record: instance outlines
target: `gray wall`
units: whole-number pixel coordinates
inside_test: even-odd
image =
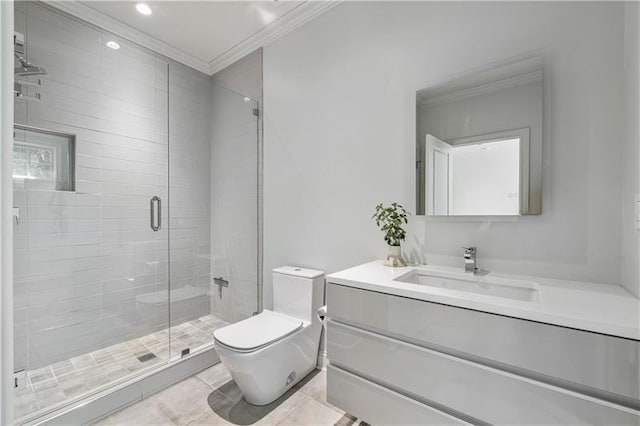
[[[615,284],[620,284],[621,224],[623,49],[623,3],[526,3],[346,2],[266,47],[264,53],[265,138],[264,205],[265,237],[265,298],[271,295],[269,269],[284,262],[322,269],[330,272],[385,256],[386,248],[380,232],[370,218],[376,203],[396,201],[410,206],[416,190],[411,185],[410,162],[415,133],[415,89],[433,86],[456,75],[524,54],[542,51],[548,59],[543,156],[543,215],[495,220],[435,220],[413,217],[405,249],[414,259],[437,264],[461,265],[461,245],[479,246],[479,266],[492,270]]]
[[[42,103],[16,101],[16,122],[77,135],[77,193],[46,191],[28,185],[16,189],[14,197],[24,220],[15,229],[15,336],[16,368],[25,367],[31,369],[163,328],[168,325],[168,308],[144,309],[136,303],[136,296],[158,292],[166,297],[168,281],[168,244],[167,219],[171,214],[171,276],[173,287],[200,286],[208,291],[209,215],[209,81],[207,76],[172,62],[168,88],[167,59],[92,26],[32,2],[18,2],[16,6],[16,30],[26,34],[28,60],[47,69],[48,75],[42,78]],[[172,319],[180,320],[209,313],[209,301],[197,298],[172,310]],[[165,225],[157,234],[149,229],[149,200],[154,194],[163,198]],[[116,51],[104,46],[107,40],[116,40],[122,47]],[[169,169],[172,175],[170,201],[168,176]],[[171,96],[170,115],[167,114],[168,92]],[[174,205],[169,211],[167,200]]]

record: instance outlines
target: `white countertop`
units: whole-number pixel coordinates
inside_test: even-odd
[[[461,273],[462,269],[427,265],[411,266],[400,268],[387,267],[379,260],[371,262],[328,275],[327,282],[394,295],[503,315],[632,339],[640,340],[640,300],[621,286],[549,279],[535,277],[489,273],[486,277],[522,280],[536,283],[539,290],[539,301],[523,301],[419,284],[414,284],[394,280],[417,268],[428,272]]]

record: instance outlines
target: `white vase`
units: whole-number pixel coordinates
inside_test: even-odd
[[[384,266],[395,267],[402,267],[407,266],[402,256],[401,250],[401,246],[395,246],[389,245],[389,250],[386,258],[384,262]]]

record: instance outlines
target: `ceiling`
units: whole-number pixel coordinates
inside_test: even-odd
[[[224,68],[243,56],[312,19],[338,2],[334,0],[317,1],[144,1],[154,12],[147,16],[137,13],[135,6],[138,1],[122,1],[87,1],[73,2],[63,1],[55,2],[55,6],[117,34],[130,39],[201,71],[212,74]]]

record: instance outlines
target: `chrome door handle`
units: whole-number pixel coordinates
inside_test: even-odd
[[[161,199],[157,196],[153,196],[150,201],[150,226],[153,231],[156,232],[160,229],[161,225]]]

